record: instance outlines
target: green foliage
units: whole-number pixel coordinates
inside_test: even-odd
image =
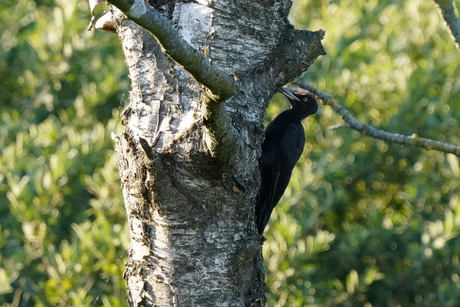
[[[117,163],[109,133],[117,130],[117,109],[129,87],[125,66],[117,37],[103,32],[87,32],[86,27],[89,20],[89,10],[85,1],[17,1],[5,0],[0,9],[0,164],[0,306],[121,306],[126,299],[125,284],[121,278],[128,240],[125,228],[124,211],[116,167]],[[100,298],[96,303],[92,303],[100,294]]]
[[[332,131],[328,128],[343,121],[328,107],[322,107],[317,115],[306,121],[308,143],[283,199],[276,210],[266,235],[265,254],[270,306],[458,306],[460,302],[458,291],[460,284],[460,202],[458,198],[460,173],[457,156],[385,143],[346,129]],[[460,94],[460,56],[434,1],[312,1],[296,0],[292,12],[292,18],[298,28],[314,30],[321,28],[326,30],[325,48],[328,55],[317,60],[303,78],[339,99],[360,121],[391,132],[405,134],[416,133],[423,137],[459,144]]]

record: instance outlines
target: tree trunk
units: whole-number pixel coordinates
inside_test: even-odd
[[[131,238],[131,245],[125,273],[131,306],[264,306],[266,301],[263,279],[262,240],[257,233],[254,222],[254,205],[259,183],[257,161],[263,136],[263,116],[269,100],[279,87],[305,71],[315,58],[324,53],[321,44],[323,32],[295,31],[286,19],[292,2],[285,0],[196,1],[200,3],[176,3],[169,1],[154,0],[151,5],[174,24],[175,28],[190,45],[205,55],[214,67],[233,77],[236,82],[235,94],[229,99],[218,98],[180,65],[165,54],[156,38],[114,8],[114,14],[132,82],[129,104],[122,114],[123,132],[116,140],[121,180]]]

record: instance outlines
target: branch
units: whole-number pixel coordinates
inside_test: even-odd
[[[284,34],[285,38],[281,43],[278,49],[275,57],[270,65],[271,79],[281,86],[302,75],[317,58],[322,55],[327,55],[321,43],[324,38],[326,32],[323,30],[314,31],[294,30]]]
[[[460,50],[460,23],[455,13],[452,0],[434,0],[438,5],[441,10],[442,15],[450,30],[457,44],[457,48],[459,48]]]
[[[460,156],[460,146],[429,139],[419,137],[415,134],[408,136],[390,133],[361,123],[343,106],[330,94],[319,90],[309,84],[299,81],[293,82],[298,86],[311,92],[321,99],[325,105],[331,106],[343,119],[349,126],[349,127],[366,135],[374,138],[407,146],[413,146],[420,147],[427,150],[435,150]]]
[[[122,11],[128,18],[147,30],[154,35],[164,49],[165,53],[182,66],[200,83],[207,87],[214,95],[218,96],[220,101],[224,101],[234,95],[236,88],[234,79],[229,75],[212,66],[209,59],[189,45],[179,34],[173,27],[171,23],[143,0],[109,0],[108,2]]]

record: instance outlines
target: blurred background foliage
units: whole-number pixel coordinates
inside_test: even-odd
[[[329,130],[331,126],[343,122],[329,107],[323,106],[315,117],[305,120],[308,143],[287,190],[270,223],[264,250],[267,272],[266,276],[270,306],[460,306],[460,216],[459,185],[460,173],[457,156],[386,143],[367,137],[349,129]],[[362,122],[390,132],[405,134],[415,133],[424,137],[459,144],[460,94],[460,55],[435,3],[429,0],[401,1],[339,1],[295,0],[290,18],[297,28],[311,30],[326,29],[324,44],[327,54],[316,61],[301,79],[335,96]],[[278,94],[267,113],[267,122],[288,105]]]
[[[102,32],[86,32],[89,15],[86,1],[42,0],[4,0],[0,12],[0,306],[124,306],[127,299],[122,275],[128,242],[114,149],[109,133],[119,131],[119,109],[129,90],[127,71],[117,36]],[[308,144],[295,170],[290,184],[267,229],[264,249],[269,306],[460,306],[460,201],[458,197],[460,170],[456,156],[386,143],[369,138],[347,129],[331,131],[330,127],[343,121],[328,107],[322,107],[317,115],[305,121]],[[391,132],[409,134],[460,144],[458,120],[460,116],[460,55],[433,1],[345,1],[295,0],[290,19],[299,29],[327,30],[324,45],[328,54],[318,59],[302,79],[336,96],[360,121]],[[288,106],[281,96],[276,94],[267,113],[267,122]]]
[[[119,186],[116,156],[109,133],[118,131],[119,108],[129,90],[129,81],[118,36],[97,31],[87,32],[86,27],[89,21],[89,9],[86,1],[42,0],[4,0],[0,8],[0,268],[0,306],[124,306],[126,301],[125,285],[122,275],[128,242],[125,226],[124,208]]]

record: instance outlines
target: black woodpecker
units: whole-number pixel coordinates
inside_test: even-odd
[[[318,108],[317,98],[312,94],[307,92],[293,92],[283,86],[280,90],[291,104],[291,109],[286,110],[279,114],[265,129],[265,137],[262,147],[262,153],[259,159],[259,168],[261,176],[261,184],[259,189],[255,211],[257,227],[259,234],[262,234],[269,220],[271,213],[281,198],[290,180],[292,171],[296,163],[302,154],[305,142],[305,134],[301,121],[310,115],[315,114]]]

